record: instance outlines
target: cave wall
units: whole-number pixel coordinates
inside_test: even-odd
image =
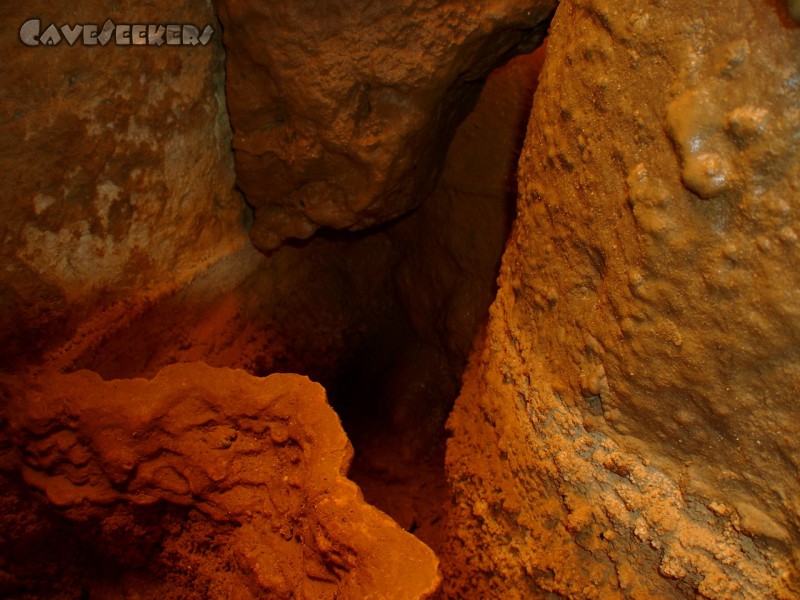
[[[359,277],[346,277],[353,257],[348,240],[320,240],[308,247],[288,247],[272,261],[249,246],[245,206],[235,187],[221,30],[210,1],[141,4],[100,2],[74,3],[4,4],[0,11],[2,55],[15,58],[1,65],[0,107],[3,235],[0,282],[0,518],[0,595],[5,597],[118,598],[139,592],[151,597],[364,597],[390,589],[410,598],[427,598],[438,585],[437,560],[429,549],[365,502],[356,486],[344,478],[353,451],[320,386],[259,377],[278,371],[300,371],[320,378],[336,368],[349,343],[372,324],[362,317],[376,305],[375,280],[383,278],[389,246],[384,238],[360,244]],[[47,25],[103,22],[212,25],[216,32],[208,46],[127,47],[68,45],[27,47],[19,39],[20,24],[35,16]],[[263,412],[272,390],[279,395],[280,416]],[[251,372],[216,370],[212,366],[242,368]],[[319,465],[322,482],[311,475]]]
[[[793,598],[800,594],[800,536],[798,416],[798,240],[798,56],[800,33],[783,3],[765,2],[688,2],[569,0],[561,2],[550,32],[547,61],[538,88],[519,171],[520,209],[503,261],[499,291],[482,348],[475,354],[449,425],[448,470],[455,495],[446,581],[453,596],[615,598]]]
[[[368,501],[380,507],[438,553],[444,549],[444,519],[448,503],[448,487],[444,471],[444,425],[460,387],[461,378],[476,337],[486,322],[488,308],[494,298],[499,264],[516,208],[516,170],[544,51],[534,53],[518,56],[489,75],[474,110],[458,128],[445,159],[442,176],[433,192],[415,212],[368,238],[387,238],[391,259],[386,268],[389,284],[380,303],[395,305],[394,312],[381,319],[355,359],[338,379],[342,381],[337,408],[357,450],[351,476],[361,487]],[[352,248],[354,255],[361,253],[356,242]]]
[[[230,150],[231,134],[224,94],[224,60],[220,27],[209,0],[184,0],[172,3],[94,2],[3,3],[0,13],[5,32],[0,38],[2,56],[0,99],[0,165],[4,174],[0,186],[2,197],[0,299],[0,359],[6,364],[34,359],[41,351],[63,341],[89,320],[99,321],[100,328],[183,285],[197,273],[244,243],[243,203],[234,190],[234,168]],[[41,20],[41,31],[50,25],[103,24],[108,18],[118,23],[183,23],[216,29],[208,46],[121,47],[112,42],[104,46],[69,45],[64,39],[56,46],[25,46],[18,35],[22,24],[33,17]]]
[[[189,0],[166,7],[122,2],[38,3],[36,16],[19,4],[0,7],[0,19],[14,35],[0,38],[0,51],[16,58],[0,66],[0,163],[4,166],[0,302],[0,356],[11,377],[0,384],[0,497],[5,553],[0,553],[0,591],[22,594],[43,577],[78,596],[89,575],[100,598],[145,584],[154,596],[191,588],[194,594],[362,595],[391,584],[398,555],[343,526],[331,539],[322,521],[355,517],[384,531],[423,566],[406,595],[425,598],[436,587],[436,559],[368,506],[341,476],[350,449],[319,388],[295,379],[257,379],[274,371],[299,371],[336,386],[374,361],[399,454],[424,450],[424,438],[403,438],[443,419],[437,398],[452,392],[483,308],[495,292],[490,278],[507,226],[508,189],[487,184],[486,174],[507,170],[509,128],[488,145],[489,131],[514,116],[533,91],[522,73],[512,74],[485,101],[486,122],[454,127],[476,100],[482,77],[509,55],[539,43],[554,3],[507,1],[466,6],[437,2],[315,10],[312,4],[219,2],[233,71],[227,88],[236,138],[227,120],[222,40],[194,49],[23,47],[15,34],[23,20],[211,23],[219,29],[210,2]],[[736,0],[723,10],[710,2],[564,0],[559,8],[519,170],[519,208],[486,333],[480,339],[449,422],[448,475],[454,498],[442,560],[449,597],[793,598],[800,594],[797,415],[797,154],[798,92],[796,3]],[[319,451],[309,433],[324,430],[336,438],[335,491],[299,476],[290,456],[264,480],[219,467],[229,453],[240,467],[253,452],[273,458],[298,443],[305,459]],[[286,493],[317,500],[346,490],[346,502],[322,516],[299,504],[287,519],[253,518],[248,505],[285,474]],[[289,381],[296,396],[290,412],[302,421],[304,401],[328,418],[267,441],[257,419],[288,422],[292,415],[261,415],[250,403]],[[426,200],[414,213],[368,233],[323,235],[261,255],[248,244],[241,199],[234,192],[233,143],[240,184],[257,211],[252,241],[263,249],[327,228],[358,229],[396,218]],[[143,544],[114,557],[110,576],[89,564],[36,571],[41,556],[87,560],[134,534]],[[165,552],[148,573],[143,569],[150,543]],[[312,524],[296,536],[277,539],[300,520]],[[193,422],[197,406],[213,418]],[[164,394],[139,377],[156,378]]]
[[[0,531],[8,545],[0,555],[0,594],[114,598],[136,588],[151,596],[289,596],[298,588],[311,598],[337,593],[357,597],[393,586],[393,596],[426,597],[437,586],[436,560],[430,551],[367,506],[342,477],[347,497],[312,488],[286,459],[268,472],[250,476],[239,462],[238,441],[265,435],[236,410],[275,383],[211,368],[233,367],[259,377],[276,372],[301,372],[336,388],[342,380],[368,371],[367,384],[386,374],[386,385],[339,389],[340,411],[357,394],[391,415],[393,440],[402,445],[409,426],[420,434],[400,455],[415,458],[441,442],[441,429],[476,329],[490,300],[515,196],[512,173],[539,60],[521,59],[493,79],[493,92],[456,138],[454,159],[436,158],[419,177],[424,184],[376,222],[421,203],[444,161],[444,178],[427,204],[400,221],[363,235],[324,235],[262,255],[248,244],[243,203],[235,192],[220,27],[208,2],[189,2],[167,9],[98,2],[76,6],[47,4],[35,15],[20,7],[4,7],[0,17],[14,35],[1,41],[18,61],[3,68],[7,139],[1,156],[12,178],[5,180],[3,276],[3,379],[0,383],[0,504],[7,510]],[[498,2],[492,29],[482,8],[460,10],[459,28],[480,25],[465,50],[441,36],[453,26],[436,21],[451,14],[439,8],[427,15],[431,40],[448,46],[438,60],[457,64],[420,83],[419,93],[430,107],[454,78],[471,72],[470,94],[453,96],[443,111],[444,131],[428,126],[424,109],[413,123],[415,146],[401,150],[412,154],[428,143],[443,155],[457,121],[474,102],[484,75],[498,62],[539,42],[549,4],[539,2],[533,15]],[[20,23],[35,16],[46,25],[96,21],[212,24],[218,33],[207,48],[160,48],[59,46],[27,48],[16,38]],[[318,452],[318,439],[291,439],[241,450],[263,462],[295,441],[306,454]],[[272,501],[270,494],[303,498],[303,506],[285,503],[290,514],[252,516],[249,504]],[[343,434],[316,387],[303,385],[297,395],[327,416],[317,427]],[[398,588],[400,575],[385,572],[394,558],[416,561],[405,593]],[[328,535],[341,517],[378,532],[387,545],[349,530]],[[338,498],[331,512],[317,518],[310,504],[326,494]],[[211,421],[175,423],[176,415],[199,408]],[[196,456],[238,464],[231,472],[195,461]],[[403,127],[388,119],[387,136]],[[178,379],[189,388],[170,391]],[[25,77],[39,70],[45,79]]]

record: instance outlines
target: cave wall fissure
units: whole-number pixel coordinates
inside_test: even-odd
[[[416,507],[400,506],[395,516],[406,528],[441,537],[440,520],[447,494],[442,469],[443,424],[479,319],[494,294],[493,280],[507,233],[509,191],[506,176],[513,170],[537,61],[519,61],[494,77],[494,91],[480,100],[484,107],[456,135],[453,158],[437,168],[454,133],[426,127],[424,120],[394,123],[394,117],[381,127],[409,127],[439,156],[412,187],[423,207],[393,225],[362,235],[323,235],[301,245],[286,245],[265,257],[246,243],[241,197],[235,191],[229,146],[237,147],[236,132],[228,128],[220,38],[191,52],[198,64],[186,65],[177,51],[139,55],[140,84],[151,70],[163,78],[182,76],[175,86],[182,96],[160,95],[156,75],[147,84],[119,89],[110,84],[133,57],[117,46],[105,60],[80,65],[81,53],[64,46],[53,48],[70,77],[49,76],[63,88],[64,103],[37,96],[23,102],[24,93],[2,97],[22,115],[14,127],[33,124],[38,110],[67,118],[92,132],[81,138],[49,121],[42,134],[70,146],[80,180],[97,182],[97,198],[64,180],[65,200],[44,201],[19,188],[10,197],[21,212],[32,201],[35,215],[22,215],[25,228],[50,227],[41,217],[45,211],[64,218],[56,244],[73,253],[68,278],[43,253],[35,267],[52,283],[52,291],[22,276],[5,280],[8,322],[3,380],[3,503],[23,513],[24,497],[31,494],[30,517],[25,527],[4,520],[4,531],[13,542],[9,548],[45,543],[54,534],[57,558],[45,578],[35,578],[29,561],[36,551],[2,556],[3,594],[63,594],[65,597],[86,592],[103,598],[134,589],[169,598],[170,594],[229,597],[232,594],[285,596],[297,588],[310,598],[332,593],[361,597],[357,589],[378,589],[384,584],[370,565],[383,565],[383,576],[397,563],[368,537],[360,541],[325,522],[342,514],[396,540],[392,556],[417,561],[419,568],[405,591],[394,589],[393,596],[427,597],[438,585],[436,558],[423,545],[359,502],[348,482],[315,493],[311,481],[289,475],[296,457],[277,462],[268,495],[236,456],[269,453],[271,446],[251,446],[267,434],[274,446],[312,454],[321,441],[304,437],[304,430],[329,431],[341,442],[336,416],[315,427],[279,408],[281,423],[265,428],[254,423],[264,416],[240,414],[226,405],[228,393],[241,395],[240,406],[257,388],[281,388],[280,378],[259,383],[234,368],[259,376],[292,370],[329,383],[333,393],[348,363],[361,373],[375,368],[364,346],[369,340],[397,352],[386,354],[391,372],[377,389],[388,408],[394,445],[384,445],[384,456],[398,448],[411,471],[436,445],[437,481],[417,487]],[[414,102],[439,106],[452,129],[474,102],[448,108],[447,93],[464,70],[479,79],[505,58],[517,38],[541,39],[546,4],[523,16],[516,5],[501,22],[473,29],[487,14],[459,9],[439,32],[436,11],[415,17],[431,24],[430,43],[441,44],[440,63],[427,65],[436,77],[413,93]],[[114,160],[131,168],[136,184],[118,185],[125,192],[155,191],[155,197],[123,196],[118,204],[129,211],[102,212],[113,190],[92,160],[104,127],[112,132],[126,126],[142,143],[127,143],[126,133],[112,140]],[[186,2],[168,16],[153,6],[109,15],[119,22],[174,21],[201,24],[204,19],[220,31],[206,2]],[[172,148],[196,147],[200,157],[166,154],[144,162],[142,150],[168,137]],[[107,94],[97,100],[110,108],[91,115],[76,113],[90,80]],[[103,234],[105,225],[153,228],[158,234]],[[6,151],[3,158],[20,178],[31,161]],[[456,25],[472,32],[468,45],[440,37]],[[72,240],[64,230],[85,227],[105,246],[93,250],[82,233]],[[220,552],[213,561],[200,557],[197,549],[222,544],[232,552]],[[250,504],[260,499],[282,509],[253,516]],[[347,469],[350,445],[342,443],[333,471]],[[143,547],[113,548],[126,535],[141,536]],[[45,55],[26,52],[19,66],[31,70]],[[72,198],[85,204],[83,214],[62,212]],[[5,7],[3,18],[22,20],[22,7]],[[42,164],[58,176],[68,175],[69,164]],[[435,496],[443,505],[420,515],[420,508]],[[69,4],[52,13],[53,20],[65,20]],[[203,170],[203,178],[181,170],[181,164]],[[245,531],[230,531],[230,518],[244,523]],[[420,478],[405,472],[401,490]],[[502,34],[524,22],[529,32]],[[157,106],[141,102],[138,94],[150,94]],[[86,4],[80,18],[98,18]],[[382,480],[367,493],[380,498]],[[248,535],[264,538],[254,551]],[[92,561],[110,548],[109,561]],[[165,177],[180,189],[157,185]],[[113,396],[120,410],[104,408]],[[205,142],[181,138],[208,134]],[[396,216],[379,210],[378,221]],[[142,552],[154,553],[151,561],[141,561]],[[170,395],[172,385],[189,387]],[[299,394],[319,395],[308,387]]]

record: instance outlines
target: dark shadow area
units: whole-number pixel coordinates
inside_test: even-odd
[[[187,569],[182,552],[203,541],[199,539],[178,539],[168,550],[163,544],[167,532],[174,533],[182,530],[187,520],[193,519],[192,511],[174,505],[160,504],[144,507],[121,505],[108,511],[114,516],[101,519],[79,508],[71,508],[68,515],[52,505],[44,495],[25,484],[17,473],[0,473],[0,518],[3,534],[0,555],[0,597],[7,598],[78,600],[93,598],[122,598],[134,591],[146,597],[149,584],[155,586],[168,572],[173,579],[183,570],[185,577],[183,590],[200,591],[208,582],[194,576]],[[218,540],[208,536],[209,552],[213,543],[224,543],[222,534]]]

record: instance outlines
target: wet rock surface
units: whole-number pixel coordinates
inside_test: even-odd
[[[255,211],[255,224],[250,234],[256,247],[271,251],[287,238],[309,238],[318,228],[361,229],[394,219],[421,203],[436,183],[448,145],[457,125],[474,105],[483,80],[493,68],[514,55],[539,46],[555,2],[527,0],[497,0],[477,4],[399,0],[387,3],[327,3],[323,11],[314,2],[235,2],[224,0],[216,3],[224,28],[228,70],[227,93],[233,128],[238,185]]]
[[[450,556],[461,555],[447,575],[451,594],[503,598],[558,595],[580,598],[795,598],[800,592],[798,483],[797,400],[797,245],[798,123],[797,57],[800,35],[781,4],[732,2],[721,12],[711,3],[611,2],[594,0],[562,2],[556,15],[520,167],[520,211],[502,266],[500,289],[482,350],[475,357],[449,424],[454,434],[448,448],[448,469],[457,498],[451,522]]]

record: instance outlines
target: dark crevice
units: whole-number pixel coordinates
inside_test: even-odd
[[[406,529],[439,551],[445,538],[446,512],[449,499],[445,471],[446,420],[460,388],[462,376],[474,338],[484,323],[494,294],[500,258],[516,211],[516,166],[523,143],[536,80],[543,56],[544,48],[538,54],[520,57],[493,75],[474,111],[454,137],[438,188],[419,209],[383,230],[392,240],[396,260],[390,284],[383,287],[385,312],[368,336],[361,340],[327,386],[329,395],[354,446],[356,456],[349,476],[362,487],[366,500],[385,511]],[[464,236],[480,236],[485,214],[473,209],[479,203],[493,212],[497,228],[480,250],[465,244]],[[500,144],[508,162],[501,168],[487,159],[486,173],[470,172],[476,158],[498,150]],[[509,85],[522,87],[513,112],[496,103]],[[455,328],[448,318],[461,307],[466,302],[473,313]],[[484,177],[497,179],[483,182],[483,194],[474,194],[470,179]],[[517,118],[515,123],[501,123],[511,113]]]

